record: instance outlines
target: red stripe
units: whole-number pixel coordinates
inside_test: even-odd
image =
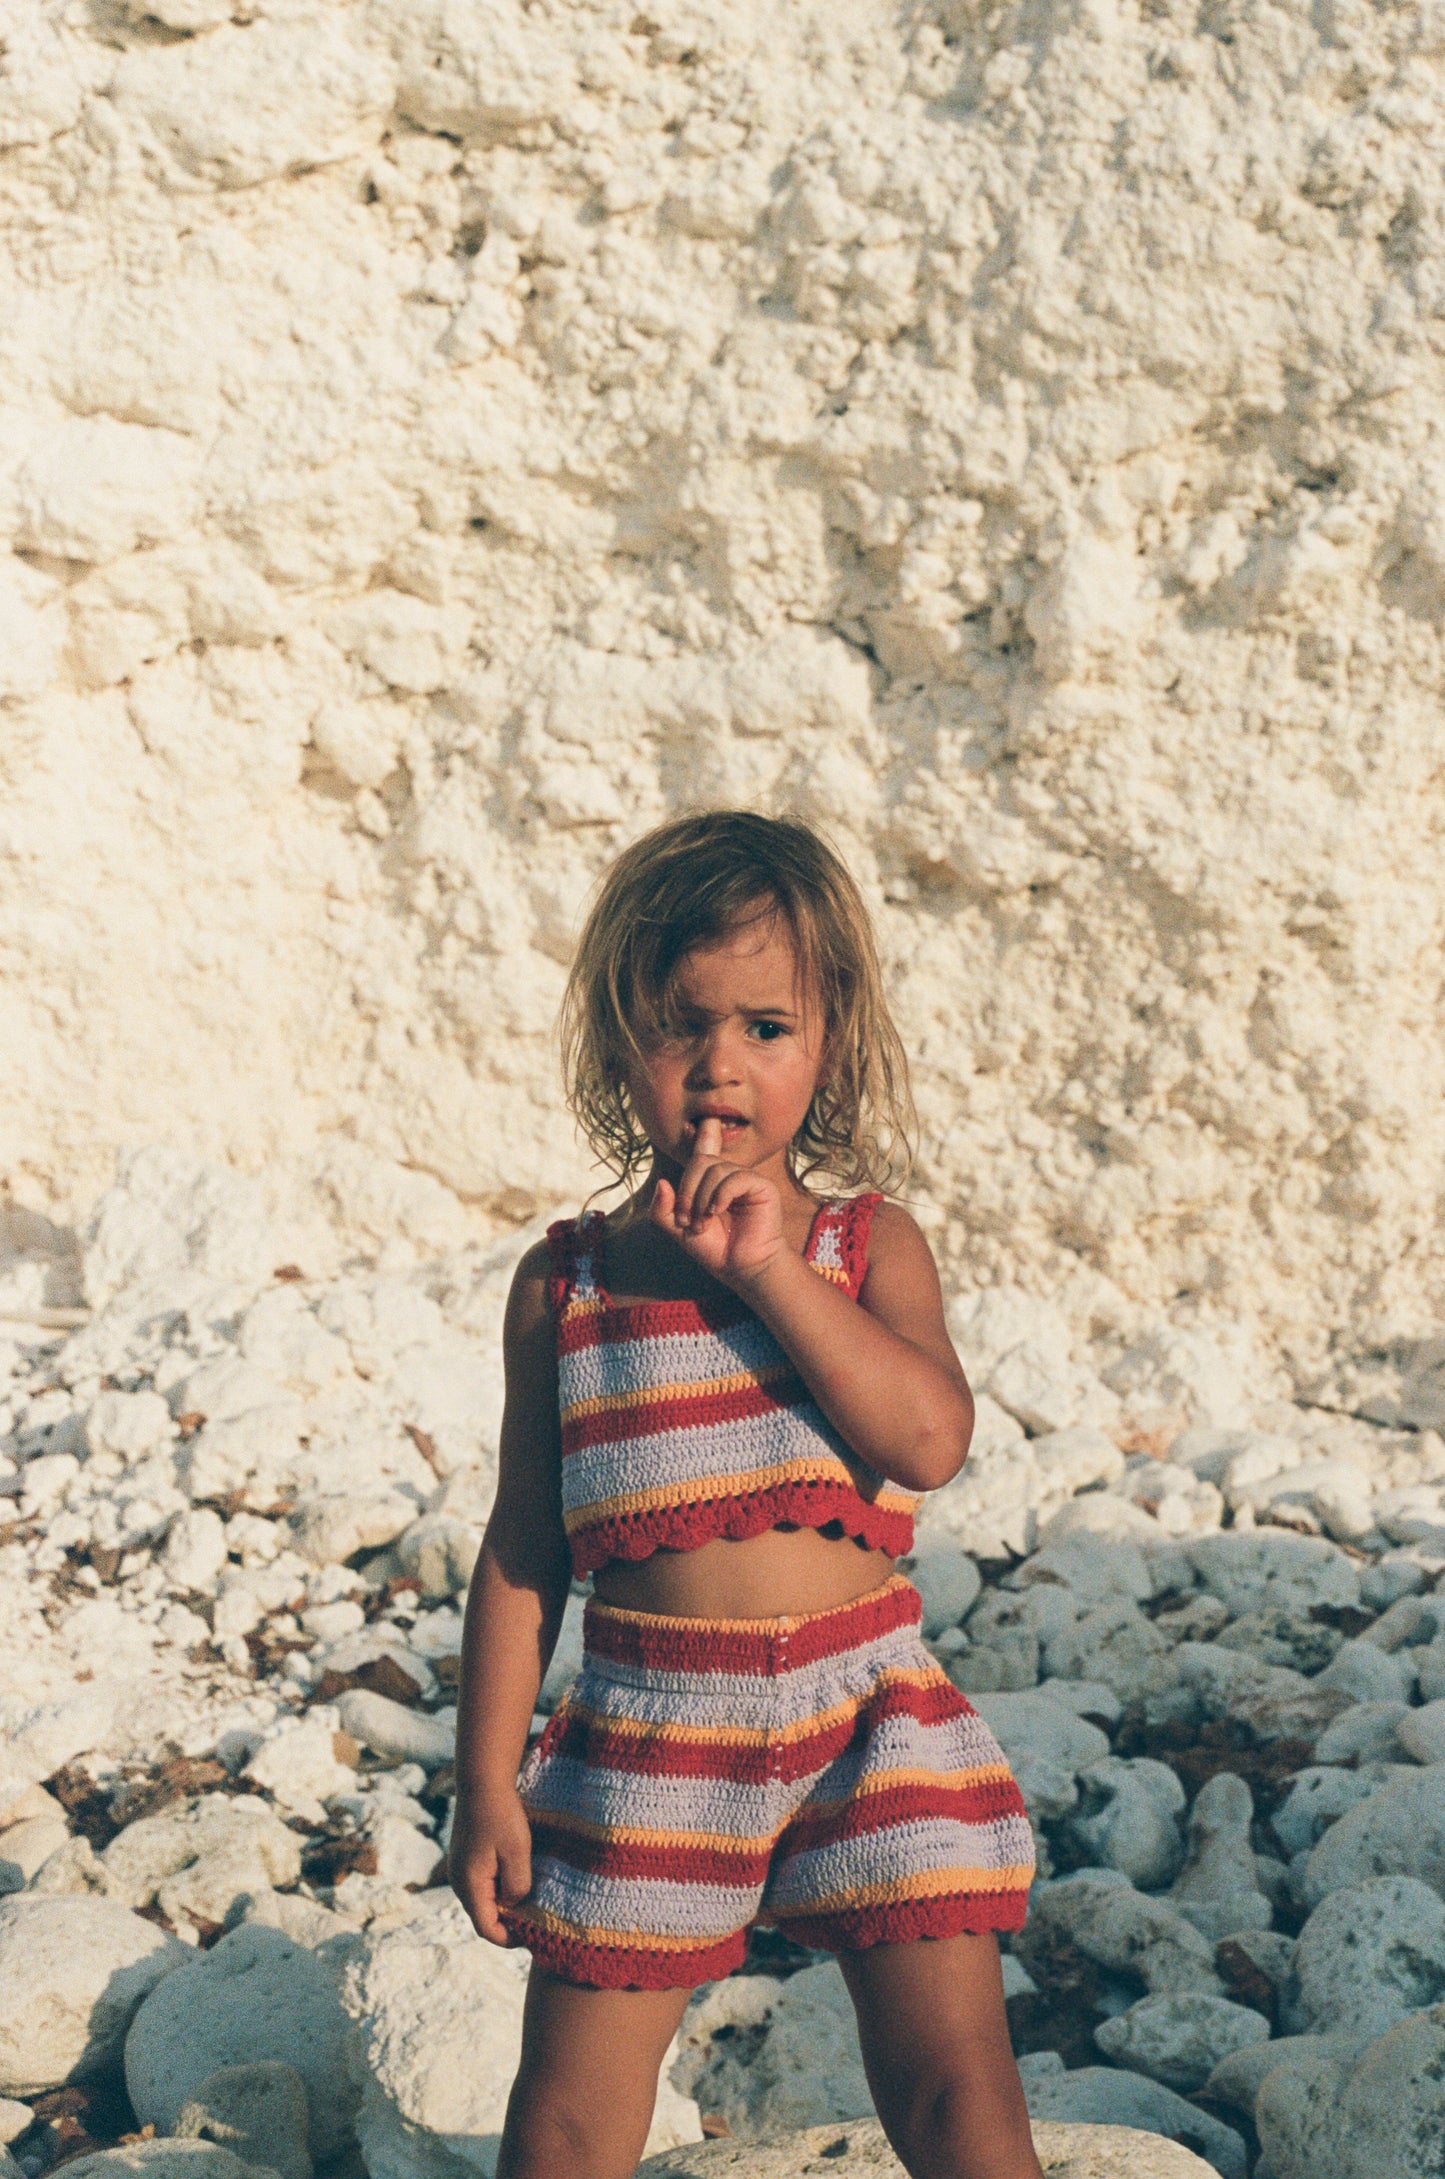
[[[746,1930],[741,1930],[718,1943],[688,1951],[649,1952],[635,1947],[610,1947],[532,1927],[523,1909],[499,1909],[500,1915],[514,1942],[532,1951],[534,1963],[565,1981],[589,1987],[651,1990],[695,1987],[702,1982],[725,1978],[741,1965],[746,1953]]]
[[[900,1943],[1022,1929],[1027,1915],[1028,1893],[1022,1889],[987,1893],[962,1891],[957,1895],[891,1903],[820,1916],[769,1916],[795,1942],[836,1952],[863,1949],[882,1943]]]
[[[624,1346],[637,1339],[724,1331],[746,1321],[752,1314],[741,1301],[722,1295],[702,1301],[674,1300],[617,1305],[607,1300],[602,1308],[579,1307],[558,1313],[557,1336],[559,1354],[579,1353],[603,1345]],[[619,1322],[628,1328],[619,1333]]]
[[[584,1616],[584,1650],[593,1656],[661,1672],[720,1672],[771,1676],[848,1652],[921,1620],[921,1598],[907,1581],[894,1580],[837,1609],[794,1618],[759,1621],[710,1621],[633,1613],[589,1601]]]
[[[688,1551],[714,1539],[743,1540],[768,1531],[782,1522],[805,1528],[821,1528],[837,1522],[849,1538],[894,1558],[906,1555],[913,1546],[913,1518],[910,1512],[883,1510],[868,1502],[848,1483],[821,1480],[784,1482],[741,1495],[604,1517],[573,1532],[569,1542],[578,1579],[615,1558],[633,1561],[649,1557],[659,1548]]]
[[[810,1397],[800,1378],[791,1373],[769,1386],[754,1382],[738,1385],[723,1391],[681,1390],[673,1398],[626,1407],[608,1407],[592,1413],[568,1417],[562,1423],[562,1448],[565,1456],[590,1447],[647,1438],[683,1430],[747,1421],[802,1406]]]
[[[1011,1778],[963,1787],[901,1785],[878,1793],[861,1794],[833,1808],[803,1808],[784,1831],[778,1849],[780,1861],[820,1847],[925,1820],[938,1819],[976,1825],[1026,1813],[1018,1790]]]
[[[730,1849],[681,1843],[664,1837],[645,1843],[592,1838],[564,1828],[552,1828],[544,1818],[532,1822],[534,1852],[545,1852],[573,1870],[619,1879],[639,1878],[759,1889],[765,1884],[771,1861],[771,1847]]]

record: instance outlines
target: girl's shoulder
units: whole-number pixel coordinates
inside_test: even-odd
[[[868,1210],[853,1213],[860,1222],[866,1217],[863,1280],[871,1290],[900,1285],[912,1287],[921,1280],[925,1287],[937,1288],[938,1273],[930,1244],[917,1220],[903,1205],[880,1194],[850,1198],[850,1204],[868,1205]]]
[[[525,1338],[545,1320],[550,1320],[554,1265],[551,1237],[552,1228],[546,1238],[533,1242],[518,1260],[509,1289],[504,1326],[504,1340],[510,1342]]]

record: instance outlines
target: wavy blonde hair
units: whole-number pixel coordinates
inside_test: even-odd
[[[563,1061],[569,1106],[600,1162],[625,1186],[646,1170],[652,1153],[628,1091],[628,1076],[657,1042],[679,1032],[674,983],[685,956],[764,916],[779,917],[790,934],[804,987],[813,995],[826,1026],[823,1066],[809,1110],[790,1148],[790,1167],[799,1178],[821,1172],[849,1187],[899,1187],[911,1168],[915,1119],[903,1046],[887,1008],[870,920],[857,886],[832,848],[802,822],[720,810],[678,818],[656,828],[625,850],[601,881],[570,971],[562,1008]]]

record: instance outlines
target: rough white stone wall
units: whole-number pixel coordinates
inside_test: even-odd
[[[873,890],[926,1123],[920,1180],[952,1278],[1046,1284],[1080,1315],[1229,1311],[1306,1356],[1333,1332],[1412,1334],[1440,1313],[1442,628],[1445,611],[1445,13],[1436,0],[1002,0],[0,0],[0,698],[0,1163],[18,1204],[68,1217],[109,1178],[116,1147],[161,1137],[257,1170],[358,1237],[440,1243],[574,1195],[586,1175],[558,1102],[551,1021],[580,902],[609,855],[642,825],[701,800],[797,810],[828,825]]]

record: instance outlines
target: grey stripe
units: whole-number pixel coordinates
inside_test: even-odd
[[[547,1854],[537,1862],[529,1902],[574,1923],[661,1936],[717,1941],[745,1927],[757,1913],[763,1887],[727,1887],[646,1879],[617,1880],[575,1870]]]
[[[908,1878],[925,1870],[957,1870],[965,1880],[970,1871],[981,1873],[1033,1863],[1034,1852],[1031,1830],[1025,1820],[1011,1817],[996,1824],[972,1825],[945,1819],[928,1819],[891,1826],[886,1830],[809,1849],[776,1868],[766,1889],[765,1905],[796,1911],[808,1902],[873,1885]]]
[[[562,1463],[563,1503],[571,1511],[640,1492],[735,1475],[745,1478],[728,1493],[730,1497],[775,1482],[777,1468],[796,1459],[831,1457],[844,1467],[843,1482],[866,1491],[870,1478],[859,1462],[850,1466],[846,1444],[811,1399],[760,1415],[708,1424],[674,1426],[665,1431],[586,1446],[567,1454]]]

